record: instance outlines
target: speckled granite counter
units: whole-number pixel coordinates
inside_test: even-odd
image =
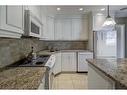
[[[39,50],[38,55],[51,55],[55,53],[64,52],[91,52],[93,51],[85,50],[62,50],[51,52],[48,50],[42,50],[44,51],[40,51]]]
[[[46,71],[46,68],[44,67],[8,67],[7,69],[0,72],[0,89],[38,89],[39,86],[44,75]]]
[[[109,77],[113,80],[118,84],[120,84],[116,86],[119,86],[120,86],[127,89],[127,59],[87,59],[88,63],[92,65],[104,74]],[[116,87],[118,88],[120,87]]]

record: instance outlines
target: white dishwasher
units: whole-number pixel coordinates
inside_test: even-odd
[[[86,59],[93,58],[93,53],[88,51],[83,51],[85,52],[78,52],[78,65],[77,67],[78,69],[77,68],[78,72],[88,72],[88,65]]]

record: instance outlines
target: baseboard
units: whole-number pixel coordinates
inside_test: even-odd
[[[62,73],[60,72],[56,74],[54,74],[54,77]]]
[[[75,71],[63,71],[60,73],[78,73]]]
[[[71,71],[63,71],[56,74],[54,74],[53,73],[54,77],[60,74],[65,73],[89,73],[86,71],[87,72],[82,71],[84,72],[80,72],[76,71],[78,72],[73,71],[69,72]]]
[[[77,71],[77,73],[88,73],[88,71],[83,71],[81,72]]]

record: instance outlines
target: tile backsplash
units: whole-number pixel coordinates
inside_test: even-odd
[[[88,49],[88,41],[45,41],[46,46],[50,47],[49,48],[53,47],[54,49],[63,50],[75,50],[82,49],[80,50]]]
[[[30,38],[14,39],[4,38],[0,38],[0,67],[4,67],[5,66],[13,63],[22,59],[27,56],[27,55],[31,50],[32,45],[34,47],[34,51],[36,52],[42,50],[46,48],[45,45],[46,44],[42,41],[37,40],[39,39],[34,38]]]
[[[42,41],[36,38],[24,38],[18,39],[4,38],[0,38],[0,68],[16,62],[17,61],[18,61],[26,57],[31,50],[32,45],[34,47],[34,51],[36,52],[42,50],[49,49],[47,48],[52,47],[56,49],[63,50],[74,49],[72,50],[77,49],[79,49],[84,50],[82,49],[87,49],[88,43],[87,41]]]

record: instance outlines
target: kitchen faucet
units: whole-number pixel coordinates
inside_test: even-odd
[[[31,47],[31,52],[27,55],[26,60],[27,63],[32,61],[33,57],[32,53],[33,55],[33,47]]]

